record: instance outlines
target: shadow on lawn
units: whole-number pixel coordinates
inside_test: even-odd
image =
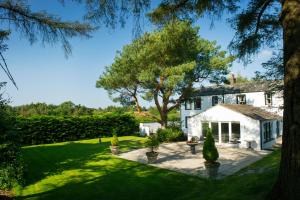
[[[86,163],[91,162],[99,162],[107,160],[112,159],[110,152],[109,145],[110,147],[110,141],[106,142],[98,143],[90,143],[72,142],[61,144],[43,145],[33,146],[29,148],[24,148],[23,153],[27,171],[25,175],[26,185],[30,185],[35,183],[43,179],[48,176],[59,174],[66,170],[79,169],[85,169]],[[128,140],[120,141],[120,147],[122,152],[127,151],[133,148],[137,148],[143,145],[141,141]]]
[[[16,199],[35,199],[56,199],[103,199],[107,200],[112,199],[141,199],[145,200],[150,199],[175,199],[179,197],[183,199],[190,199],[193,195],[195,198],[195,194],[207,196],[211,189],[212,182],[204,179],[199,179],[170,171],[156,168],[149,166],[136,163],[115,158],[121,161],[111,166],[105,166],[99,170],[101,174],[100,176],[89,178],[84,175],[81,175],[61,186],[56,186],[55,183],[49,185],[50,190],[44,192],[23,196]],[[88,169],[93,171],[98,170],[93,168],[81,169],[84,170]],[[190,188],[189,192],[185,188]]]

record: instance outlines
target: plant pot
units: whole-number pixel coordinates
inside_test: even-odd
[[[148,163],[151,163],[149,164],[154,163],[157,161],[158,153],[159,152],[155,152],[153,151],[151,152],[146,152],[147,160],[148,158]]]
[[[196,145],[198,145],[198,143],[188,143],[186,144],[190,146],[190,149],[192,154],[196,154]]]
[[[110,146],[111,151],[113,155],[117,155],[119,152],[119,146]]]
[[[216,178],[218,176],[218,172],[220,165],[220,163],[219,162],[209,161],[205,161],[204,163],[206,171],[206,173],[207,177],[215,179],[213,178]]]

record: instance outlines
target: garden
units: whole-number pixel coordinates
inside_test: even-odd
[[[112,115],[86,119],[62,117],[55,118],[47,117],[40,117],[15,119],[15,129],[18,136],[22,136],[20,140],[21,150],[11,151],[14,159],[7,163],[14,163],[7,167],[5,172],[1,165],[1,173],[8,172],[5,179],[1,179],[1,189],[11,189],[11,194],[18,199],[229,199],[263,199],[275,180],[278,169],[280,154],[278,150],[235,174],[220,180],[210,179],[192,176],[177,172],[123,159],[112,154],[111,146],[118,146],[118,153],[123,153],[149,146],[154,146],[153,151],[162,142],[171,142],[184,139],[180,131],[174,127],[169,129],[159,131],[156,140],[150,140],[144,137],[134,136],[137,126],[136,121],[127,115]],[[14,171],[8,167],[14,165]],[[56,127],[64,127],[59,129]]]

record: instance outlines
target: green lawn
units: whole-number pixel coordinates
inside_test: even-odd
[[[97,139],[44,145],[32,146],[23,148],[23,154],[26,165],[27,163],[26,183],[24,188],[14,188],[18,199],[47,199],[51,200],[66,199],[81,199],[85,200],[102,199],[108,200],[112,199],[116,200],[123,199],[141,199],[145,200],[150,199],[173,199],[206,199],[241,199],[245,200],[250,199],[262,199],[270,189],[276,177],[279,159],[279,151],[276,151],[270,155],[236,174],[219,181],[214,181],[186,175],[125,160],[110,155],[109,149],[110,139],[106,137],[101,145]],[[122,151],[128,151],[129,149],[142,147],[146,139],[137,137],[119,137],[120,144]],[[254,170],[261,170],[261,173],[245,173]]]

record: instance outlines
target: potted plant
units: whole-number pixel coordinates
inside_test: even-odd
[[[117,155],[119,152],[119,148],[118,144],[119,144],[118,138],[116,133],[114,131],[113,136],[111,140],[111,145],[110,147],[112,154]]]
[[[147,140],[146,144],[149,148],[151,150],[148,152],[146,152],[147,160],[148,158],[148,163],[154,163],[156,162],[158,155],[158,153],[159,152],[155,151],[159,146],[160,142],[156,134],[151,134],[153,135],[148,136],[148,140]]]
[[[191,150],[192,155],[193,154],[196,154],[196,145],[200,144],[198,142],[198,137],[194,136],[188,141],[187,140],[187,145],[189,145]]]
[[[220,164],[217,160],[219,158],[219,154],[217,148],[216,149],[214,138],[213,138],[211,129],[208,129],[207,131],[206,140],[204,141],[203,150],[203,157],[206,161],[204,162],[206,170],[208,177],[213,178],[217,177]]]

